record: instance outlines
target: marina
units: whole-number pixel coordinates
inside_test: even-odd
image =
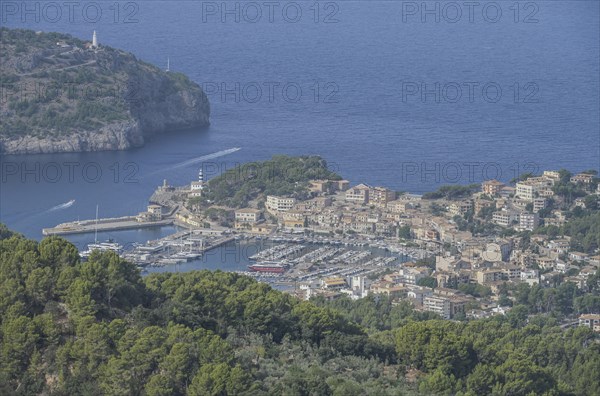
[[[201,230],[181,229],[174,234],[158,239],[131,245],[125,248],[111,241],[90,243],[82,255],[85,260],[93,250],[113,250],[142,269],[143,274],[154,272],[206,269],[221,269],[247,275],[278,288],[291,289],[298,282],[312,281],[328,277],[341,276],[366,275],[400,265],[411,258],[407,253],[415,254],[420,252],[410,249],[394,252],[390,249],[382,249],[364,242],[306,237],[300,237],[286,235],[256,236],[226,232],[205,235]]]
[[[100,243],[96,242],[92,244],[88,244],[87,250],[80,252],[81,257],[84,259],[88,259],[92,252],[96,250],[102,252],[108,251],[112,251],[119,254],[123,251],[123,246],[115,242],[108,240],[110,241]]]
[[[214,236],[205,237],[194,231],[183,231],[176,234],[140,245],[134,246],[132,250],[123,253],[123,257],[131,261],[140,267],[147,267],[145,266],[157,267],[175,265],[200,259],[207,251],[211,250],[235,240],[235,237],[229,235],[213,237]]]
[[[394,252],[364,243],[354,243],[347,241],[327,241],[327,246],[322,246],[326,243],[323,239],[303,238],[293,238],[282,236],[276,236],[269,239],[273,245],[249,257],[252,262],[248,268],[253,277],[260,279],[265,278],[270,283],[291,284],[295,282],[316,280],[324,277],[364,275],[375,272],[381,272],[383,268],[397,266],[408,259],[408,255],[398,252]]]
[[[43,230],[43,235],[63,235],[95,233],[94,241],[81,250],[81,255],[84,260],[88,259],[93,251],[113,251],[142,269],[142,273],[205,269],[217,269],[246,273],[260,281],[289,288],[299,281],[309,281],[332,277],[343,277],[378,273],[412,259],[417,260],[428,256],[432,253],[425,249],[403,245],[397,239],[369,236],[350,235],[340,236],[301,232],[297,230],[275,229],[268,235],[259,235],[240,229],[211,224],[205,227],[190,221],[193,216],[178,200],[181,194],[188,194],[183,189],[170,186],[165,179],[162,185],[157,188],[150,198],[147,210],[136,215],[112,218],[98,218],[98,206],[96,210],[96,219],[64,223]],[[113,240],[111,234],[106,242],[98,242],[98,233],[138,229],[163,226],[176,226],[177,231],[173,234],[144,242],[139,241],[123,246]],[[200,173],[198,184],[203,185],[203,179]]]

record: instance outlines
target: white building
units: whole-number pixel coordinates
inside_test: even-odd
[[[539,215],[536,213],[521,213],[519,216],[519,223],[518,228],[521,230],[527,230],[531,231],[535,229],[539,226]]]
[[[294,198],[273,196],[267,196],[266,207],[268,211],[275,212],[282,212],[289,211],[294,205],[296,201]]]
[[[462,216],[468,212],[469,211],[473,209],[473,202],[470,200],[464,200],[462,201],[452,202],[449,206],[449,212],[452,216],[456,216],[457,215]]]
[[[249,208],[240,209],[235,211],[235,219],[236,223],[247,224],[253,224],[259,221],[261,213],[260,210]]]
[[[162,207],[159,205],[152,204],[147,207],[147,211],[139,213],[136,219],[139,222],[145,222],[160,221],[162,218]]]
[[[371,188],[370,186],[363,184],[358,185],[349,189],[345,193],[345,200],[351,202],[363,204],[369,202],[369,192]]]
[[[529,201],[533,201],[534,197],[535,190],[533,185],[527,183],[521,182],[516,184],[516,190],[515,195],[519,198]]]
[[[398,273],[401,274],[401,282],[407,284],[416,285],[419,280],[424,278],[428,276],[428,272],[421,269],[414,268],[410,267],[404,267],[399,270]]]
[[[372,282],[372,281],[363,275],[357,275],[353,276],[349,276],[346,281],[350,288],[341,290],[344,293],[349,295],[353,299],[363,298],[367,296],[369,292],[369,288]]]
[[[584,314],[579,317],[579,326],[585,326],[590,328],[595,332],[600,332],[600,315],[598,314]]]
[[[423,301],[423,307],[426,311],[435,312],[445,319],[452,319],[459,313],[463,313],[465,312],[464,308],[467,300],[459,297],[451,296],[446,296],[433,295],[429,296],[424,296]]]
[[[501,210],[493,213],[493,217],[492,218],[493,222],[499,225],[506,227],[511,226],[513,221],[517,221],[519,217],[517,213],[510,211],[505,210]]]
[[[535,198],[533,201],[533,212],[536,213],[540,210],[546,208],[547,203],[547,199],[545,198]]]
[[[544,171],[542,176],[553,180],[555,181],[559,181],[560,179],[560,173],[557,171],[553,171],[548,170]]]
[[[532,269],[528,269],[526,270],[521,270],[520,277],[522,282],[527,283],[531,286],[535,284],[539,284],[539,274],[538,270]]]
[[[424,287],[415,286],[417,287],[413,287],[408,291],[407,296],[407,298],[414,300],[419,305],[423,304],[424,297],[428,297],[433,295],[433,289],[432,289]]]

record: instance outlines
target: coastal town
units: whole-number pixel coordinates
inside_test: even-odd
[[[7,2],[1,5],[0,52],[0,395],[353,396],[600,396],[600,97],[598,93],[600,7],[591,1],[501,2],[291,2],[258,4],[253,2]]]
[[[144,226],[167,221],[184,228],[181,233],[131,249],[123,255],[140,266],[170,265],[197,259],[210,249],[230,242],[252,244],[254,248],[246,274],[273,284],[288,285],[286,290],[304,299],[318,297],[333,300],[344,295],[356,300],[371,295],[385,295],[398,301],[407,300],[418,310],[433,312],[446,319],[477,318],[506,313],[514,301],[513,290],[523,284],[544,288],[568,282],[585,292],[590,278],[596,276],[600,267],[598,241],[587,241],[585,246],[568,236],[558,234],[559,228],[586,211],[597,211],[600,192],[597,175],[591,171],[572,175],[566,171],[545,171],[539,176],[525,175],[511,184],[489,179],[479,185],[442,187],[436,192],[420,195],[401,193],[382,187],[359,184],[352,186],[347,179],[310,179],[301,198],[288,195],[263,195],[238,208],[212,204],[209,199],[211,186],[200,172],[198,179],[183,187],[171,187],[166,180],[152,196],[147,211],[126,220]],[[600,314],[581,315],[581,323],[600,331]],[[576,318],[569,322],[579,324]]]
[[[392,261],[381,276],[369,276],[383,271],[332,276],[326,274],[301,283],[296,293],[304,298],[319,295],[332,300],[344,294],[357,299],[371,294],[384,294],[397,299],[409,299],[417,309],[434,312],[447,319],[467,316],[480,317],[503,313],[509,308],[500,301],[506,294],[507,286],[521,283],[551,287],[559,281],[574,283],[580,289],[585,290],[588,278],[595,275],[600,267],[600,256],[597,243],[593,254],[574,250],[569,237],[560,238],[532,233],[542,225],[558,227],[565,224],[570,216],[569,210],[561,210],[557,204],[561,199],[553,191],[563,175],[557,171],[545,171],[541,176],[525,178],[512,187],[496,180],[484,181],[478,189],[457,199],[426,199],[422,196],[397,193],[388,189],[361,184],[351,187],[348,181],[310,180],[311,199],[300,202],[288,197],[267,196],[264,210],[246,208],[235,210],[235,230],[260,234],[282,231],[319,235],[348,236],[357,240],[380,241],[378,246],[386,246],[393,251],[399,239],[406,245],[428,253],[420,258],[401,263]],[[600,191],[595,174],[581,173],[570,177],[568,182],[580,188],[585,196],[576,198],[568,206],[576,209],[597,208]],[[482,222],[503,227],[503,235],[477,236],[463,226],[464,219],[473,216],[481,218]],[[581,315],[581,323],[600,331],[600,315]]]

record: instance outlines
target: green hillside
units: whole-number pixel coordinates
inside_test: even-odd
[[[121,149],[115,141],[101,147],[94,143],[92,135],[103,128],[121,132],[135,127],[138,135],[160,132],[169,129],[208,125],[209,103],[200,87],[180,73],[168,73],[138,59],[132,54],[100,44],[99,48],[90,48],[91,43],[66,34],[37,32],[29,30],[0,28],[0,81],[2,88],[0,135],[7,152],[19,151],[10,143],[20,138],[55,139],[81,138],[89,141],[73,148],[56,146],[43,142],[47,147],[43,151],[92,151],[99,149]],[[33,147],[28,151],[35,151],[35,143],[30,143]]]
[[[249,201],[257,199],[264,201],[267,195],[290,196],[300,199],[307,199],[309,180],[341,180],[340,176],[328,169],[327,162],[319,156],[303,156],[293,157],[282,155],[278,155],[267,161],[246,163],[229,170],[218,176],[211,179],[208,184],[208,188],[204,194],[203,201],[235,207],[242,207],[247,205]]]

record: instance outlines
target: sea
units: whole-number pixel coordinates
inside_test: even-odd
[[[463,2],[435,1],[145,1],[2,2],[1,26],[68,33],[90,42],[96,30],[99,44],[124,49],[161,68],[184,73],[205,89],[211,104],[211,124],[208,128],[166,133],[147,142],[144,147],[127,151],[9,156],[1,157],[0,222],[28,237],[41,240],[41,230],[63,222],[94,218],[97,205],[100,217],[126,216],[145,210],[150,194],[166,180],[170,185],[185,185],[196,179],[201,168],[206,179],[249,161],[266,160],[277,154],[323,156],[330,168],[355,184],[364,183],[420,194],[447,184],[469,184],[495,178],[506,182],[522,173],[564,168],[574,172],[600,168],[600,106],[599,95],[600,2],[592,0]],[[174,227],[100,234],[99,239],[113,239],[125,244],[155,239],[176,231]],[[78,247],[85,247],[95,235],[68,236]]]

